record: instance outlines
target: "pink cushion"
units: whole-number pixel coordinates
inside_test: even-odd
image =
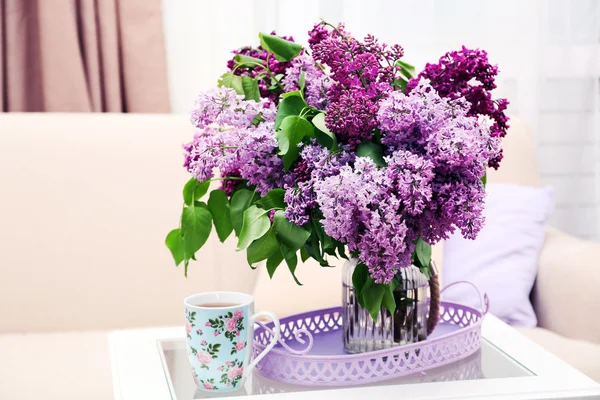
[[[536,326],[537,320],[529,297],[537,274],[538,259],[543,242],[546,222],[553,208],[554,193],[552,188],[538,188],[508,184],[491,184],[487,186],[488,195],[485,213],[486,222],[476,240],[466,240],[458,232],[445,242],[443,277],[444,284],[465,280],[474,283],[482,293],[487,293],[490,300],[490,312],[510,324],[531,327]],[[479,307],[479,301],[473,289],[465,285],[457,285],[444,292],[443,299]]]

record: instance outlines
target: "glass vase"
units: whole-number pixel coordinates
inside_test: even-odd
[[[343,337],[345,350],[350,353],[358,353],[369,352],[425,340],[427,336],[427,327],[429,284],[426,276],[415,266],[400,268],[398,275],[402,282],[394,292],[394,297],[396,301],[396,309],[393,314],[383,306],[376,320],[373,320],[369,312],[361,307],[357,301],[355,288],[352,283],[352,276],[358,260],[352,259],[345,262],[343,269],[343,303],[342,307],[343,319]]]

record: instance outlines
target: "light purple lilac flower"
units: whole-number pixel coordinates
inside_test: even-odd
[[[310,56],[304,53],[298,56],[291,62],[291,66],[286,71],[286,75],[282,80],[283,87],[286,92],[295,91],[300,89],[299,82],[302,73],[304,73],[305,79],[305,100],[308,105],[320,109],[324,109],[327,103],[327,91],[333,82],[324,72],[322,68],[318,66]]]
[[[427,208],[432,197],[432,188],[431,183],[434,177],[434,164],[429,160],[408,151],[398,150],[385,158],[387,165],[382,171],[385,177],[384,184],[389,195],[395,195],[402,203],[397,211],[408,215],[419,215]]]
[[[277,155],[279,148],[274,133],[274,127],[272,122],[263,122],[255,128],[246,130],[244,136],[240,138],[239,147],[237,154],[238,157],[236,161],[241,177],[248,180],[251,185],[256,185],[256,189],[261,195],[265,195],[269,190],[279,187],[283,187],[288,183],[293,183],[292,177],[285,173],[282,158]]]
[[[425,157],[433,162],[435,167],[454,172],[463,171],[479,178],[485,174],[485,166],[499,154],[499,137],[491,137],[489,129],[484,123],[479,123],[476,118],[468,116],[468,104],[462,99],[452,100],[441,97],[425,80],[421,80],[409,95],[398,92],[391,93],[381,104],[377,117],[382,134],[382,144],[386,145],[389,151],[396,149],[405,149]]]
[[[257,114],[261,112],[263,104],[252,101],[245,101],[243,95],[238,95],[233,89],[227,88],[218,88],[201,93],[194,103],[194,105],[190,113],[190,120],[195,127],[199,128],[203,128],[211,124],[222,125],[228,125],[242,128],[248,127]]]
[[[395,92],[382,102],[378,115],[379,126],[382,131],[382,142],[393,155],[399,150],[403,149],[421,157],[433,165],[434,176],[432,182],[431,199],[424,207],[419,208],[420,213],[409,219],[409,227],[419,234],[427,242],[433,244],[448,237],[458,227],[463,235],[468,238],[474,238],[482,227],[485,192],[481,179],[485,172],[485,167],[490,161],[498,156],[500,138],[491,135],[487,126],[468,114],[468,104],[462,99],[453,100],[442,98],[425,80],[421,80],[409,95]]]
[[[216,167],[221,170],[235,169],[237,148],[239,142],[243,136],[243,132],[238,128],[227,126],[219,126],[212,124],[197,131],[192,142],[188,144],[184,145],[185,155],[185,165],[187,169],[197,180],[202,181],[213,178]]]
[[[306,181],[304,182],[299,182],[296,187],[288,187],[284,196],[284,200],[287,205],[283,215],[291,222],[300,226],[304,225],[310,221],[311,211],[316,207],[316,196],[313,190],[311,182]]]
[[[412,206],[411,202],[406,203],[396,194],[397,185],[411,186],[413,182],[404,182],[402,175],[395,176],[393,172],[400,172],[401,165],[413,163],[417,166],[425,164],[420,160],[404,158],[399,154],[397,164],[390,168],[378,169],[370,158],[357,157],[354,167],[348,166],[341,167],[340,173],[315,182],[314,187],[318,204],[324,216],[322,222],[325,232],[336,240],[346,243],[350,251],[357,251],[359,259],[368,266],[372,278],[378,283],[389,283],[400,267],[410,265],[415,236],[407,227],[405,209]],[[403,187],[403,192],[408,193],[411,189]],[[426,173],[422,180],[426,182],[428,178]]]
[[[292,222],[298,225],[304,225],[309,221],[311,212],[316,206],[316,196],[313,190],[314,183],[326,177],[338,174],[342,166],[347,165],[355,160],[355,154],[342,149],[336,153],[332,153],[327,149],[315,143],[303,146],[300,156],[301,159],[293,172],[297,187],[293,186],[287,187],[284,199],[287,205],[284,215]]]

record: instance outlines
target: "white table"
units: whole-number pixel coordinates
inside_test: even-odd
[[[206,398],[222,398],[244,396],[273,399],[328,399],[363,400],[370,397],[380,399],[392,398],[413,399],[465,399],[469,398],[504,399],[585,399],[600,398],[600,385],[568,365],[493,316],[489,315],[484,320],[482,349],[477,353],[457,363],[431,371],[424,375],[417,374],[377,384],[348,388],[310,388],[285,384],[267,379],[255,374],[248,379],[244,388],[230,394],[209,394],[195,390],[188,364],[184,343],[185,333],[182,327],[117,331],[110,334],[109,339],[115,400],[188,400]]]

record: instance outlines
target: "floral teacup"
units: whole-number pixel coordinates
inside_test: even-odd
[[[241,388],[247,376],[256,365],[275,345],[280,338],[280,327],[278,318],[271,312],[261,312],[254,314],[254,299],[251,295],[235,292],[212,292],[193,295],[184,299],[186,323],[187,347],[194,380],[198,388],[205,391],[232,391]],[[265,316],[273,320],[275,334],[269,346],[251,362],[254,324],[256,318]]]

